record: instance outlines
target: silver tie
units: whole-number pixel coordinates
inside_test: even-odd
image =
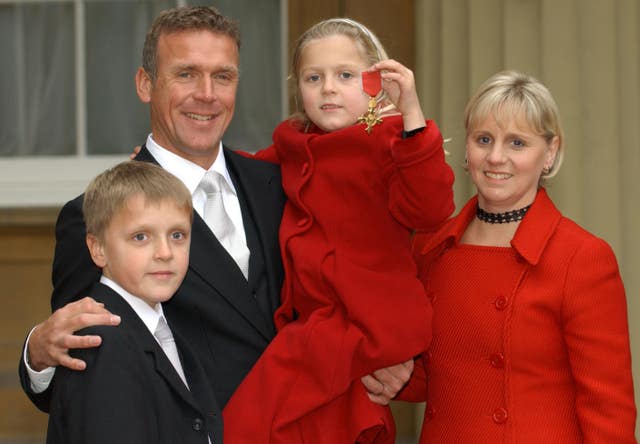
[[[188,384],[180,361],[176,344],[172,333],[164,317],[160,317],[154,335],[158,341],[169,360],[184,383],[188,388]]]
[[[250,252],[242,235],[236,228],[228,214],[225,208],[221,192],[226,183],[223,177],[218,173],[214,171],[208,171],[200,182],[199,187],[205,192],[207,197],[204,210],[204,220],[215,235],[218,240],[235,261],[245,278],[248,278],[248,265]]]

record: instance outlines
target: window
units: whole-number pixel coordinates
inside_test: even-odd
[[[148,107],[139,101],[135,92],[134,74],[140,64],[143,41],[150,23],[161,9],[190,3],[183,0],[0,0],[0,59],[5,62],[0,74],[0,207],[57,206],[81,193],[89,180],[105,168],[126,158],[135,145],[143,143],[149,131]],[[242,34],[241,77],[234,119],[223,142],[230,147],[253,150],[269,145],[272,130],[286,113],[286,97],[284,57],[286,20],[282,20],[286,11],[286,0],[223,0],[212,2],[222,13],[238,19]]]

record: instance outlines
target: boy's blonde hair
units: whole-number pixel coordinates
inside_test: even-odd
[[[193,217],[191,193],[179,179],[155,164],[139,161],[128,161],[119,164],[105,171],[93,179],[86,189],[83,200],[83,213],[87,233],[102,239],[105,231],[115,215],[126,203],[132,196],[143,195],[146,204],[157,204],[161,202],[170,201],[174,203],[188,214],[191,222]]]
[[[305,113],[299,86],[299,78],[300,62],[303,50],[311,41],[335,35],[342,35],[351,38],[359,48],[366,61],[371,65],[388,58],[386,51],[375,34],[365,26],[360,23],[348,18],[332,18],[320,22],[307,29],[297,40],[293,50],[291,70],[289,78],[295,101],[295,110],[291,118],[298,121],[307,129],[311,123]]]
[[[550,143],[554,137],[558,137],[558,147],[554,162],[548,172],[543,172],[541,179],[551,178],[556,175],[562,163],[564,154],[564,138],[557,105],[550,92],[542,83],[532,76],[516,71],[503,71],[494,75],[484,82],[468,102],[464,114],[465,129],[468,135],[491,114],[499,124],[515,116],[523,116],[527,124],[531,129]]]

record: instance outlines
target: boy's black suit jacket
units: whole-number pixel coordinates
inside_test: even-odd
[[[198,214],[194,212],[189,269],[183,283],[174,297],[162,306],[173,330],[186,339],[197,354],[214,389],[219,406],[223,408],[236,388],[275,334],[272,314],[279,305],[283,273],[278,242],[278,231],[285,200],[281,184],[280,170],[277,165],[245,157],[225,148],[224,152],[228,168],[239,196],[246,232],[255,234],[247,237],[251,252],[249,284],[244,278],[240,270]],[[92,284],[99,280],[100,271],[92,262],[85,243],[85,227],[82,216],[82,195],[64,205],[56,224],[56,244],[52,275],[54,287],[52,302],[53,310],[86,296]],[[36,406],[45,412],[49,410],[50,389],[38,395],[32,392],[23,362],[20,358],[20,376],[23,388]],[[263,260],[266,282],[261,294],[252,294],[250,284],[252,280],[251,269],[258,256]],[[157,163],[144,146],[135,160]]]
[[[72,355],[85,361],[88,367],[82,372],[61,368],[57,370],[54,380],[47,438],[47,444],[102,443],[169,444],[180,443],[207,444],[208,433],[215,444],[223,441],[221,413],[207,377],[194,352],[185,340],[173,332],[190,389],[185,386],[152,334],[128,303],[110,288],[97,282],[88,294],[114,313],[122,317],[118,329],[100,326],[84,329],[78,334],[99,334],[103,339],[99,348],[72,351]]]

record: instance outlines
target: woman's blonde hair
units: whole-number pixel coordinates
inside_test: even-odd
[[[551,178],[557,173],[562,163],[564,154],[564,137],[557,105],[550,92],[540,81],[533,77],[517,71],[504,71],[496,74],[483,83],[469,101],[465,109],[464,116],[465,129],[468,134],[492,114],[498,123],[514,116],[524,116],[527,124],[531,129],[550,143],[554,137],[558,137],[558,148],[554,162],[548,172],[543,172],[541,179]]]
[[[335,35],[342,35],[351,38],[359,48],[366,61],[371,65],[388,58],[386,51],[375,34],[365,26],[358,22],[348,18],[332,18],[320,22],[312,26],[301,35],[296,42],[293,52],[291,70],[289,79],[295,101],[295,110],[291,118],[300,122],[306,129],[311,123],[305,113],[299,86],[299,74],[302,51],[311,41]]]

